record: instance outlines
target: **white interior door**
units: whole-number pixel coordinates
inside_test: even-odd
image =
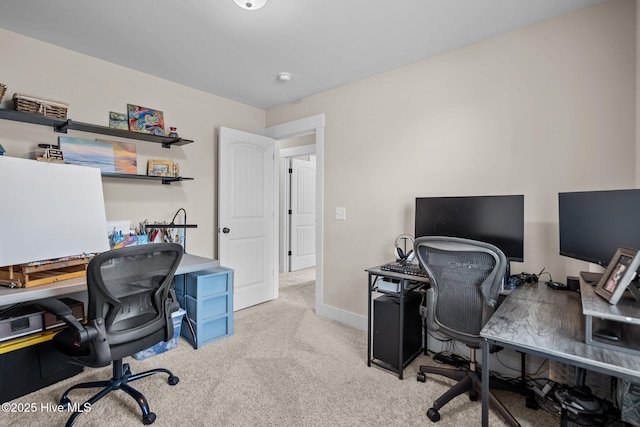
[[[309,160],[291,159],[290,169],[291,185],[290,218],[290,271],[294,271],[315,266],[315,247],[316,219],[315,198],[316,165],[315,156],[310,156]]]
[[[234,269],[234,311],[273,299],[277,296],[276,241],[275,237],[276,219],[274,198],[276,185],[274,162],[275,141],[270,138],[228,128],[220,127],[218,166],[219,176],[218,187],[218,254],[220,265]]]

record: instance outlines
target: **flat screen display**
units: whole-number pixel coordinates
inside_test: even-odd
[[[459,237],[481,241],[492,244],[501,249],[507,258],[512,261],[523,261],[524,231],[524,195],[499,195],[495,196],[437,197],[424,197],[416,198],[415,224],[415,238],[429,235]]]
[[[558,193],[559,209],[559,239],[560,255],[594,263],[606,267],[620,246],[636,250],[640,249],[640,190],[636,189],[622,190],[574,192]]]

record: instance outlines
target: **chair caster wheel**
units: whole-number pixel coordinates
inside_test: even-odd
[[[417,375],[417,381],[424,382],[422,383],[426,382],[426,375],[424,373],[420,372]]]
[[[143,424],[145,425],[149,425],[153,423],[156,419],[156,414],[152,412],[149,413],[143,416]]]
[[[60,404],[62,407],[62,408],[66,410],[71,402],[69,398],[68,397],[64,397],[60,399]]]
[[[478,397],[478,393],[474,392],[470,392],[469,395],[469,400],[472,401],[477,401],[479,396]]]
[[[427,412],[427,416],[432,422],[436,422],[440,420],[440,415],[438,411],[434,408],[430,408]]]
[[[177,376],[173,376],[173,375],[168,378],[168,384],[172,386],[173,386],[179,383],[179,379]]]
[[[527,397],[525,403],[527,408],[536,410],[540,408],[539,407],[538,403],[535,398],[536,397]]]

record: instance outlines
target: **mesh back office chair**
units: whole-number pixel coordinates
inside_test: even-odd
[[[102,390],[86,402],[92,405],[112,391],[120,389],[135,399],[142,411],[142,420],[145,425],[155,422],[156,415],[149,411],[149,405],[144,395],[129,385],[129,382],[158,373],[168,373],[168,384],[175,385],[180,380],[168,370],[160,368],[132,375],[128,364],[123,364],[123,358],[172,338],[174,331],[171,313],[179,307],[170,296],[170,288],[176,270],[182,257],[182,246],[174,243],[158,243],[129,247],[108,251],[95,256],[88,265],[87,274],[88,299],[87,324],[83,325],[74,319],[70,309],[60,301],[55,299],[43,300],[38,303],[42,308],[55,314],[66,323],[69,327],[53,337],[54,348],[68,355],[73,363],[89,367],[113,366],[113,376],[110,380],[78,384],[68,389],[63,395],[59,403],[67,407],[71,402],[67,395],[73,390],[79,388],[102,388]],[[71,427],[80,412],[75,412],[70,417],[66,425]]]
[[[476,369],[476,350],[481,348],[482,339],[479,334],[482,328],[496,309],[501,282],[505,274],[507,262],[505,255],[495,246],[482,242],[459,238],[435,236],[417,238],[414,243],[414,249],[419,261],[430,277],[431,286],[427,292],[427,323],[429,331],[434,331],[467,345],[470,349],[470,365],[468,369],[462,370],[420,365],[418,380],[425,382],[427,373],[442,375],[459,381],[455,385],[433,403],[427,414],[430,420],[436,423],[440,418],[439,410],[456,396],[469,392],[470,400],[477,400],[481,392],[481,375]],[[511,425],[519,425],[517,421],[492,393],[489,398],[491,407],[499,413],[501,417]]]

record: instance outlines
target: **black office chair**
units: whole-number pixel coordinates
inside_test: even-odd
[[[142,420],[145,425],[154,423],[156,415],[151,411],[144,395],[127,383],[158,373],[167,373],[169,386],[177,384],[179,379],[166,369],[160,368],[133,375],[128,364],[123,364],[123,358],[153,346],[162,341],[169,341],[174,333],[172,314],[178,307],[175,298],[171,298],[170,288],[176,270],[182,257],[182,246],[174,243],[158,243],[128,247],[109,251],[96,255],[89,263],[87,271],[88,302],[87,323],[83,325],[74,318],[70,308],[57,299],[48,299],[37,302],[41,308],[56,314],[58,318],[64,321],[69,327],[54,336],[53,341],[54,347],[69,356],[72,363],[90,367],[113,366],[113,376],[110,380],[77,384],[66,390],[59,401],[66,408],[71,402],[67,395],[73,390],[80,388],[103,388],[85,403],[91,405],[111,392],[120,389],[135,399],[142,411]],[[67,426],[72,426],[80,412],[74,412],[67,421]],[[80,410],[86,406],[79,405]]]
[[[463,343],[470,348],[470,359],[469,368],[462,370],[421,365],[417,380],[425,382],[427,373],[437,374],[460,381],[436,400],[427,412],[428,417],[433,423],[440,420],[439,410],[456,396],[469,392],[470,400],[475,401],[481,394],[481,375],[476,369],[476,350],[481,348],[482,339],[479,334],[482,328],[496,309],[501,283],[506,271],[507,261],[501,250],[494,246],[486,243],[460,238],[435,236],[417,238],[414,243],[414,250],[421,265],[428,273],[430,280],[430,287],[427,291],[427,325],[429,330]],[[508,424],[515,426],[520,424],[491,392],[489,398],[490,404]]]

